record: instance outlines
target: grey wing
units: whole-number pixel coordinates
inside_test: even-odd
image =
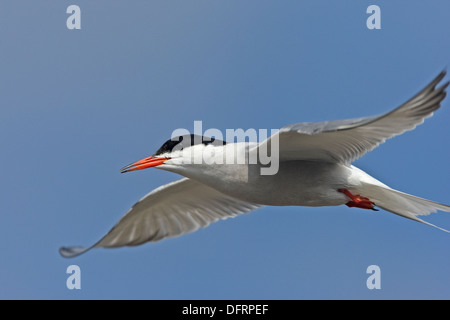
[[[446,72],[442,71],[436,78],[414,97],[399,107],[383,115],[362,118],[343,120],[321,122],[299,123],[286,126],[260,144],[258,148],[264,146],[266,151],[277,138],[280,160],[316,160],[347,163],[351,162],[377,147],[387,139],[413,129],[428,117],[432,116],[434,111],[438,109],[446,94],[445,90],[449,82],[436,89],[437,84],[445,77]]]
[[[154,242],[165,238],[174,237],[197,230],[201,227],[205,227],[218,220],[236,216],[243,213],[247,213],[262,206],[248,203],[228,196],[214,189],[196,181],[187,178],[183,178],[160,187],[152,191],[134,205],[110,231],[99,241],[91,247],[60,247],[60,254],[65,257],[73,257],[81,254],[92,248],[107,247],[136,246],[150,241]]]

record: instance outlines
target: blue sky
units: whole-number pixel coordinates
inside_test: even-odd
[[[63,245],[91,245],[113,226],[132,204],[152,189],[178,178],[175,174],[151,169],[121,176],[120,167],[154,153],[176,128],[193,129],[194,120],[203,120],[203,128],[275,129],[294,122],[330,120],[374,115],[385,112],[409,99],[450,63],[450,1],[265,1],[257,0],[197,1],[20,1],[7,0],[0,2],[0,142],[3,151],[1,159],[0,290],[1,299],[450,299],[449,234],[383,211],[369,212],[344,206],[323,208],[293,207],[267,207],[250,214],[219,222],[189,235],[137,247],[110,250],[98,249],[71,260],[60,257],[57,249]],[[449,205],[450,105],[448,97],[438,112],[417,129],[394,138],[354,163],[393,188]],[[81,290],[66,289],[66,268],[74,263],[81,268]],[[66,29],[67,7],[74,4],[81,8],[81,30]],[[381,8],[381,30],[366,29],[367,7],[374,4]],[[367,290],[367,266],[378,265],[381,270],[381,290]],[[450,214],[437,212],[424,220],[450,229]]]

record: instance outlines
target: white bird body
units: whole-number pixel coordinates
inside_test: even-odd
[[[273,175],[260,175],[261,164],[213,164],[205,166],[203,170],[196,170],[196,165],[171,166],[169,159],[164,165],[156,168],[177,173],[205,184],[225,194],[246,202],[264,205],[283,206],[332,206],[345,204],[348,200],[345,195],[337,191],[340,188],[354,188],[360,184],[360,179],[355,177],[355,174],[361,175],[361,171],[350,165],[304,160],[280,162],[277,174]],[[222,149],[221,145],[208,147]]]
[[[121,170],[125,172],[152,167],[177,173],[185,177],[155,189],[135,204],[113,228],[99,241],[90,247],[64,247],[60,249],[61,256],[70,257],[76,256],[92,248],[130,246],[177,236],[205,227],[213,222],[246,213],[265,205],[278,206],[336,206],[344,204],[348,206],[375,210],[376,206],[401,216],[447,231],[417,217],[440,210],[450,212],[450,206],[417,197],[392,189],[350,163],[389,138],[415,128],[440,107],[440,102],[445,98],[448,82],[437,89],[436,85],[445,77],[445,70],[414,97],[399,107],[383,115],[356,119],[294,124],[284,127],[267,139],[259,143],[253,142],[226,143],[220,140],[196,141],[198,136],[183,136],[169,140],[152,156],[138,161]],[[276,145],[276,155],[272,154],[277,163],[275,174],[262,174],[262,170],[267,167],[267,163],[253,162],[255,154]]]

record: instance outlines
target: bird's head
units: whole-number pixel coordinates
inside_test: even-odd
[[[152,155],[142,159],[124,167],[121,169],[121,173],[149,168],[152,167],[158,167],[161,169],[168,169],[185,165],[202,163],[204,155],[205,148],[209,146],[222,146],[226,144],[226,142],[218,139],[192,134],[175,137],[167,141]]]

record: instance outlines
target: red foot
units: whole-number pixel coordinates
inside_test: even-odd
[[[338,192],[344,193],[347,197],[349,197],[352,201],[347,202],[346,205],[349,207],[356,207],[366,209],[370,209],[375,211],[379,211],[378,210],[374,208],[375,203],[369,200],[369,198],[359,195],[354,195],[351,193],[346,189],[338,189]]]

